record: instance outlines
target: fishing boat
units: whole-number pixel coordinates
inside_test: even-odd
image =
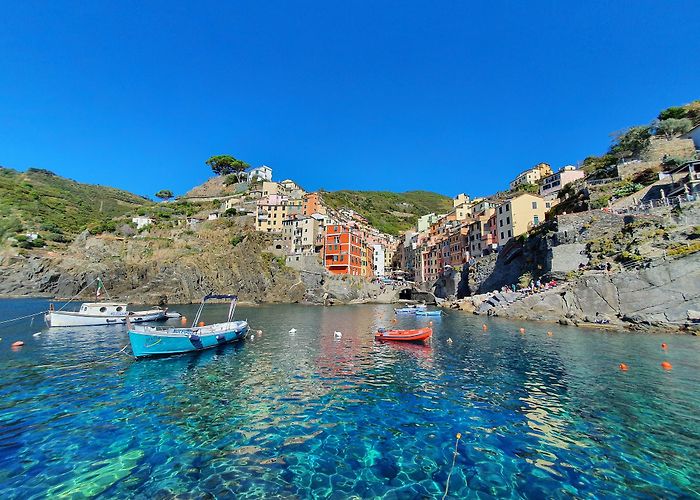
[[[129,311],[127,302],[100,302],[100,297],[104,294],[109,300],[109,296],[101,278],[98,277],[82,290],[75,297],[70,299],[69,303],[94,283],[96,283],[96,301],[82,303],[77,310],[64,310],[65,305],[59,309],[55,309],[54,305],[50,304],[49,309],[44,315],[45,322],[50,327],[64,327],[95,326],[125,324],[128,316],[133,323],[164,320],[167,314],[167,309],[159,308],[136,311]]]
[[[209,294],[203,298],[191,326],[178,328],[169,327],[133,326],[128,322],[128,334],[133,354],[137,358],[176,354],[203,350],[244,339],[250,330],[247,321],[232,321],[237,301],[237,295],[227,295]],[[213,299],[231,300],[227,318],[225,322],[205,325],[199,321],[206,302]]]
[[[442,315],[442,311],[440,310],[419,310],[414,313],[418,316],[440,316]]]
[[[411,305],[400,308],[395,308],[395,313],[398,314],[415,314],[419,311],[427,309],[427,305],[423,304],[418,304],[420,305]]]
[[[128,316],[133,323],[152,321],[166,320],[166,310],[159,308],[129,312],[127,303],[115,302],[92,302],[90,303],[82,303],[77,311],[55,310],[51,303],[49,311],[45,313],[45,322],[50,327],[68,327],[125,324]]]
[[[432,335],[432,328],[425,328],[410,330],[389,330],[379,329],[375,335],[375,340],[382,341],[393,341],[416,342],[426,342]]]

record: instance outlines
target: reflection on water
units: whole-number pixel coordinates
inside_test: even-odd
[[[177,494],[264,497],[436,497],[444,492],[457,431],[463,435],[449,489],[454,498],[472,495],[541,497],[602,496],[697,496],[700,479],[700,406],[697,338],[641,336],[529,325],[525,336],[518,333],[519,324],[490,320],[488,333],[481,330],[482,319],[456,312],[441,318],[399,318],[398,328],[414,328],[435,323],[432,345],[374,343],[375,329],[392,325],[393,309],[387,306],[310,307],[281,305],[240,309],[236,317],[248,319],[256,333],[252,340],[199,353],[137,362],[116,352],[128,341],[123,327],[44,331],[36,338],[37,324],[24,323],[4,330],[0,336],[28,343],[17,353],[0,344],[0,493],[3,497],[90,496],[167,498]],[[5,317],[33,312],[42,301],[3,301],[0,310]],[[663,356],[670,357],[675,369],[667,374],[658,367]],[[204,319],[210,323],[226,312],[215,305]],[[624,359],[631,369],[623,374],[616,367]],[[191,317],[194,308],[185,305],[178,310]],[[660,341],[670,344],[669,353],[660,353]]]

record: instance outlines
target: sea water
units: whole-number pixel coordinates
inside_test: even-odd
[[[700,497],[700,337],[636,334],[489,319],[453,311],[440,318],[399,317],[397,327],[412,328],[433,324],[434,336],[430,346],[373,342],[375,329],[394,326],[391,306],[337,306],[329,308],[293,305],[238,307],[235,318],[248,320],[255,331],[246,342],[197,353],[137,362],[130,355],[124,326],[47,330],[38,317],[0,326],[0,498],[80,497],[141,498],[235,497],[244,498],[435,498],[447,492],[451,498],[494,497],[561,498],[582,497]],[[1,320],[46,309],[44,300],[0,300]],[[206,323],[221,321],[227,306],[214,305],[202,317]],[[195,306],[176,307],[192,320]],[[10,347],[17,339],[26,342],[19,350]],[[663,360],[673,364],[670,372],[660,367]]]

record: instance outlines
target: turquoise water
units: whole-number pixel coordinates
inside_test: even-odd
[[[114,354],[128,342],[123,327],[43,330],[38,319],[0,328],[0,498],[19,498],[100,496],[122,498],[282,497],[289,498],[427,498],[443,496],[450,471],[457,432],[462,434],[448,488],[451,498],[494,497],[700,497],[700,337],[611,333],[530,323],[524,325],[487,318],[488,332],[481,331],[484,319],[456,312],[441,318],[401,318],[398,325],[409,327],[435,322],[432,346],[375,344],[371,333],[377,326],[389,326],[393,313],[389,306],[305,307],[291,304],[238,309],[237,317],[264,331],[244,343],[190,355],[139,361],[122,354],[92,364],[72,366]],[[0,301],[0,319],[34,312],[47,306],[44,300]],[[204,320],[210,323],[225,314],[225,306],[214,306]],[[22,339],[27,345],[14,352],[9,344]],[[674,365],[669,373],[659,366],[665,359]],[[628,372],[618,370],[620,361],[629,364]],[[192,306],[177,307],[191,317]]]

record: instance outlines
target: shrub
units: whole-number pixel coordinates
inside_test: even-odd
[[[239,244],[245,239],[245,235],[234,235],[230,240],[230,244],[234,247],[235,247]]]

